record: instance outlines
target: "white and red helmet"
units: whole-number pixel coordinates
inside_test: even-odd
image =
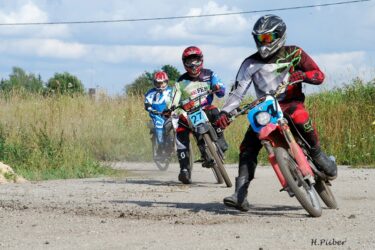
[[[156,89],[162,90],[166,88],[168,84],[169,80],[167,73],[163,71],[159,71],[155,73],[153,79],[153,83]]]
[[[183,64],[185,69],[191,76],[195,77],[199,75],[203,66],[203,53],[198,47],[192,46],[186,48],[183,52],[182,57]]]

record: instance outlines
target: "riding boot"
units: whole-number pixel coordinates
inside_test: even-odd
[[[228,147],[228,144],[225,139],[223,131],[219,128],[216,129],[216,130],[218,138],[217,142],[219,146],[222,151],[223,152],[227,151]]]
[[[329,157],[322,151],[320,147],[310,148],[310,154],[312,158],[314,163],[316,164],[318,168],[322,170],[329,178],[333,180],[337,177],[337,166],[334,160],[333,160]]]
[[[177,154],[180,166],[180,172],[178,178],[178,180],[185,184],[190,184],[191,182],[191,174],[189,168],[189,164],[190,164],[189,160],[189,156],[190,152],[189,151],[185,149],[186,150],[177,150]]]
[[[246,176],[236,177],[235,193],[233,195],[224,198],[224,204],[229,207],[233,207],[239,210],[243,211],[247,211],[250,209],[250,205],[247,199],[248,189],[250,182]]]
[[[202,167],[209,168],[210,168],[215,164],[213,159],[209,158],[206,152],[206,147],[204,143],[204,141],[198,143],[198,148],[200,152],[201,156],[199,160],[198,160],[194,162],[201,163],[202,163]]]

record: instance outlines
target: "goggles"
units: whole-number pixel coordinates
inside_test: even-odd
[[[167,86],[168,85],[168,81],[166,80],[164,81],[154,81],[154,86],[158,88],[161,88],[163,86]]]
[[[191,58],[193,59],[187,59],[184,64],[186,67],[191,68],[196,68],[202,65],[203,61],[199,59],[195,58]]]
[[[257,40],[262,44],[269,44],[276,40],[277,38],[277,34],[275,33],[266,33],[264,34],[256,35]]]

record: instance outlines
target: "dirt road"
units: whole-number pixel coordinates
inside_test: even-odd
[[[20,184],[6,184],[0,186],[0,249],[265,249],[375,249],[375,170],[363,169],[355,170],[340,166],[339,178],[334,182],[333,189],[340,207],[338,210],[325,209],[321,218],[310,218],[296,201],[283,192],[279,193],[279,184],[271,167],[261,167],[257,169],[256,178],[251,185],[249,199],[252,205],[251,210],[245,213],[227,208],[222,203],[222,198],[233,193],[233,189],[214,183],[212,172],[195,165],[193,177],[194,184],[189,186],[180,184],[177,180],[178,169],[177,165],[172,165],[167,172],[159,172],[152,163],[139,164],[123,163],[115,167],[129,169],[131,177],[120,179],[112,179],[106,178],[50,181]],[[238,168],[234,165],[230,165],[227,169],[233,181]]]

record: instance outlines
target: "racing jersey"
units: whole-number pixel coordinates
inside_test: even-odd
[[[163,90],[159,90],[155,88],[150,89],[145,95],[145,102],[144,100],[145,109],[149,112],[152,110],[157,110],[155,111],[161,112],[169,108],[172,101],[172,89],[169,85],[167,88]]]
[[[228,98],[225,102],[222,110],[229,113],[238,107],[250,86],[253,82],[256,95],[259,98],[270,92],[271,90],[275,90],[280,83],[288,81],[290,74],[296,71],[300,71],[304,72],[306,76],[304,82],[317,85],[322,83],[324,79],[324,75],[312,58],[300,48],[296,46],[283,46],[282,48],[269,58],[263,59],[258,52],[245,59],[240,68],[237,74],[235,83],[232,88]],[[285,92],[278,97],[279,103],[287,103],[293,101],[304,101],[305,97],[302,91],[302,83],[298,83],[293,85],[288,86]]]
[[[221,81],[216,74],[212,71],[208,69],[202,69],[198,77],[193,78],[187,73],[181,75],[175,85],[172,96],[173,96],[173,105],[178,106],[180,102],[190,98],[192,99],[196,97],[203,92],[210,90],[215,91],[215,95],[220,98],[225,95],[225,87]],[[201,99],[201,106],[206,106],[211,105],[214,97],[212,93]]]

